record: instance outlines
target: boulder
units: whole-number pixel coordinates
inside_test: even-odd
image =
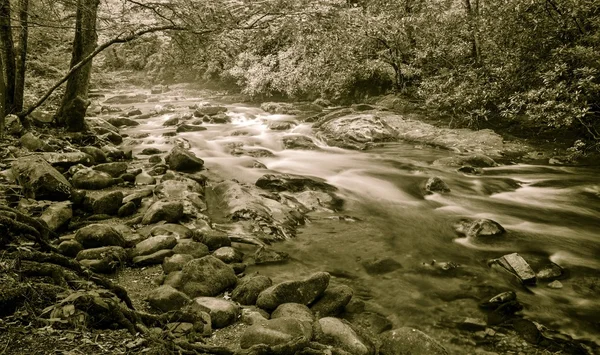
[[[200,258],[205,256],[209,254],[209,250],[207,246],[201,243],[186,239],[179,239],[176,246],[172,250],[177,254],[183,254],[190,255],[194,258]]]
[[[202,311],[209,313],[213,328],[223,328],[235,322],[240,313],[240,307],[235,303],[222,298],[206,297],[198,297],[194,299],[194,301]]]
[[[94,163],[99,164],[105,163],[106,161],[106,156],[104,152],[99,148],[92,146],[86,146],[79,149],[81,150],[81,151],[89,155],[93,158]]]
[[[83,152],[69,152],[65,153],[51,152],[47,152],[45,153],[41,153],[41,156],[49,163],[53,166],[57,167],[68,168],[74,165],[81,164],[85,166],[91,166],[94,162],[93,157]]]
[[[132,257],[134,257],[153,254],[158,251],[168,249],[172,249],[177,243],[176,237],[171,236],[154,236],[140,242],[135,246],[131,252]]]
[[[331,317],[320,318],[318,322],[321,330],[316,335],[316,340],[323,344],[330,345],[336,348],[339,348],[353,355],[368,355],[375,354],[375,350],[373,345],[368,343],[360,337],[358,333],[354,330],[350,324],[340,319]]]
[[[355,113],[325,121],[318,127],[319,131],[316,136],[323,139],[331,146],[336,146],[351,149],[365,149],[372,143],[396,141],[398,136],[394,128],[389,125],[386,120],[374,114],[368,113]]]
[[[146,185],[152,185],[156,184],[156,178],[155,178],[147,173],[148,172],[143,171],[142,173],[138,174],[135,178],[135,184],[139,186]]]
[[[163,271],[166,274],[168,274],[175,271],[179,271],[183,269],[184,265],[188,262],[194,259],[191,255],[187,254],[174,254],[173,256],[165,258],[162,265]]]
[[[128,168],[128,164],[124,162],[112,162],[110,163],[106,163],[97,165],[93,167],[94,170],[103,172],[109,174],[112,178],[117,178],[126,172]]]
[[[255,253],[254,256],[254,260],[255,264],[259,264],[280,263],[287,262],[289,259],[289,254],[264,247],[260,247]]]
[[[194,112],[194,116],[196,117],[213,116],[227,111],[227,107],[217,106],[199,106]]]
[[[179,125],[179,117],[177,116],[175,116],[170,118],[165,121],[164,120],[163,126],[165,127],[176,126],[178,123]]]
[[[137,256],[132,259],[134,266],[140,267],[159,264],[163,263],[165,258],[172,256],[174,254],[172,250],[168,249],[163,249],[148,255]]]
[[[184,215],[183,204],[181,201],[157,201],[151,205],[145,213],[142,220],[142,224],[146,225],[155,223],[161,221],[165,221],[171,223],[179,221]]]
[[[127,254],[124,248],[117,246],[108,246],[82,250],[77,255],[76,259],[86,266],[90,268],[92,271],[100,273],[112,273],[127,260]]]
[[[136,204],[135,203],[130,201],[131,202],[126,203],[121,206],[117,212],[117,215],[121,218],[130,216],[136,213],[138,208]]]
[[[150,231],[150,235],[172,235],[178,239],[188,239],[193,236],[193,232],[187,227],[183,225],[171,223],[167,223],[165,224],[161,224],[153,227]]]
[[[426,192],[429,193],[447,193],[451,191],[449,187],[441,178],[437,177],[431,177],[426,181],[425,188]]]
[[[280,305],[284,303],[298,303],[306,305],[310,304],[323,294],[329,283],[330,275],[324,272],[318,272],[303,280],[287,281],[271,286],[260,293],[257,300],[257,306],[266,310],[271,311],[275,309]]]
[[[201,170],[203,167],[204,161],[196,156],[194,153],[176,146],[175,145],[166,158],[166,162],[170,169],[178,171],[194,171]]]
[[[456,156],[444,158],[439,159],[433,162],[433,165],[440,166],[454,167],[459,168],[466,165],[477,168],[493,167],[498,165],[493,159],[487,156],[479,154],[473,154],[475,155],[461,156]]]
[[[293,104],[289,103],[281,102],[265,102],[260,105],[262,110],[272,114],[296,114],[300,111],[296,109]]]
[[[82,250],[83,250],[83,246],[78,242],[74,240],[65,240],[58,245],[58,249],[61,254],[65,256],[72,257],[76,257],[77,254]]]
[[[6,133],[14,136],[18,136],[19,135],[23,132],[24,128],[20,121],[20,120],[16,115],[10,114],[11,115],[7,115],[4,119],[4,129]]]
[[[132,119],[125,117],[112,117],[107,119],[107,123],[108,122],[114,126],[118,127],[122,126],[133,127],[138,126],[141,124],[140,123]]]
[[[464,235],[469,238],[474,239],[480,240],[484,240],[489,237],[494,237],[499,236],[505,233],[505,229],[497,222],[490,219],[479,219],[475,220],[467,219],[462,219],[453,225],[457,233]]]
[[[271,319],[284,318],[291,318],[311,324],[315,321],[315,317],[311,311],[306,305],[295,303],[287,303],[279,305],[271,314]]]
[[[389,257],[384,257],[380,258],[376,258],[364,261],[362,264],[366,271],[370,274],[382,274],[389,273],[402,268],[401,264],[395,260]]]
[[[511,274],[517,277],[522,283],[526,284],[535,285],[537,281],[536,274],[527,262],[517,253],[513,253],[505,255],[498,259],[491,261],[491,264],[496,264],[503,268]]]
[[[75,236],[75,240],[81,244],[85,249],[92,248],[96,248],[106,246],[119,246],[124,247],[126,243],[121,233],[111,226],[104,224],[92,224],[78,230]]]
[[[120,181],[114,178],[107,173],[91,169],[83,169],[78,171],[72,176],[71,181],[74,187],[79,189],[98,190],[104,189],[114,185]]]
[[[51,231],[56,231],[60,228],[68,223],[71,219],[73,215],[72,207],[72,203],[68,201],[52,203],[48,208],[46,208],[40,217],[41,220],[43,220]]]
[[[280,318],[258,322],[245,330],[240,339],[240,348],[247,349],[257,345],[269,347],[269,354],[280,355],[292,354],[301,349],[309,343],[312,337],[312,328],[304,322],[291,318]]]
[[[329,286],[324,293],[310,308],[315,315],[319,318],[338,315],[342,312],[353,296],[353,290],[349,286],[343,285],[336,286]]]
[[[154,309],[163,312],[167,312],[171,311],[178,310],[184,306],[191,302],[191,300],[188,296],[172,287],[167,285],[163,285],[151,291],[146,299],[149,305]]]
[[[435,340],[426,334],[416,329],[408,327],[400,328],[385,332],[380,337],[382,344],[380,348],[380,355],[403,355],[407,354],[422,355],[448,355],[446,349]]]
[[[237,282],[237,278],[232,268],[218,259],[209,255],[199,259],[195,259],[187,263],[182,270],[181,280],[183,292],[192,297],[205,296],[215,296],[227,289],[235,286]]]
[[[208,129],[207,128],[203,126],[186,124],[181,124],[183,125],[179,125],[176,130],[177,133],[194,132],[204,131]]]
[[[226,234],[216,231],[209,230],[205,232],[198,232],[194,233],[193,238],[195,240],[206,245],[210,250],[214,250],[218,249],[222,247],[226,247],[231,246],[231,240]]]
[[[536,275],[537,279],[541,281],[553,281],[562,278],[564,275],[564,269],[560,266],[552,262],[548,262],[548,263],[540,267]]]
[[[38,200],[43,200],[62,201],[70,198],[72,187],[65,177],[61,174],[41,157],[36,155],[19,158],[12,163],[12,172],[16,179],[23,188],[23,191],[26,197],[34,198]]]
[[[151,155],[162,154],[163,152],[163,151],[157,148],[151,147],[149,148],[144,148],[141,152],[142,155]]]
[[[255,275],[251,276],[246,276],[241,280],[233,291],[231,296],[233,300],[243,305],[255,305],[258,297],[260,293],[272,285],[272,281],[269,277],[260,275]]]
[[[242,262],[243,258],[243,253],[231,247],[221,247],[214,251],[212,255],[217,258],[226,263],[237,263]]]
[[[44,151],[49,152],[53,150],[45,141],[40,138],[36,136],[31,132],[27,132],[27,133],[20,137],[19,141],[22,147],[34,152],[39,151]]]
[[[97,192],[93,194],[87,193],[84,204],[85,205],[92,210],[94,214],[116,215],[122,205],[123,195],[122,191],[112,191],[108,192]]]
[[[292,129],[294,126],[295,128],[296,123],[291,121],[271,121],[268,126],[270,130],[280,131]]]
[[[311,150],[316,150],[320,149],[314,142],[312,138],[302,135],[291,135],[283,137],[282,142],[285,149]]]
[[[279,191],[299,192],[307,190],[312,190],[333,192],[337,190],[337,188],[327,183],[322,179],[299,175],[287,174],[265,174],[256,181],[256,186],[265,190],[281,192]]]

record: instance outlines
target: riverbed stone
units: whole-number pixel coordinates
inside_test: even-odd
[[[376,258],[365,260],[362,264],[366,271],[370,274],[384,274],[389,273],[402,268],[402,265],[397,261],[389,257],[376,257]]]
[[[167,223],[155,226],[150,230],[150,235],[172,235],[178,239],[190,239],[193,235],[193,231],[187,227],[183,225],[174,223]]]
[[[41,157],[36,155],[24,157],[15,160],[12,164],[12,172],[18,182],[23,188],[24,196],[40,200],[64,201],[70,198],[72,187],[65,177]]]
[[[499,265],[508,271],[512,274],[519,278],[519,280],[525,284],[536,284],[537,280],[535,273],[531,267],[524,258],[517,253],[514,253],[505,255],[498,259],[493,260],[492,263]]]
[[[243,253],[231,247],[221,247],[214,251],[212,255],[226,263],[237,263],[242,262],[243,258]]]
[[[193,152],[183,149],[175,145],[166,158],[166,162],[169,168],[176,171],[197,171],[203,169],[204,161],[196,156]]]
[[[138,126],[141,124],[139,122],[129,118],[125,117],[112,117],[107,119],[108,122],[116,127],[124,126],[129,127],[133,127]]]
[[[155,265],[163,263],[165,258],[172,256],[174,254],[172,250],[168,249],[163,249],[148,255],[143,255],[137,256],[132,259],[134,266],[139,267],[147,266],[151,265]]]
[[[172,223],[179,221],[183,217],[184,213],[184,207],[182,201],[156,201],[151,206],[145,213],[142,220],[142,224],[146,225],[155,223],[163,220],[167,222]]]
[[[285,303],[280,305],[273,311],[271,315],[271,319],[284,318],[291,318],[311,324],[315,321],[315,317],[309,308],[305,305],[297,303]]]
[[[247,349],[257,345],[267,345],[270,349],[270,353],[278,355],[293,354],[298,349],[294,349],[290,343],[297,342],[300,348],[308,343],[312,337],[312,328],[304,322],[291,318],[277,318],[257,323],[246,329],[240,340],[240,348]],[[290,348],[285,346],[289,344]]]
[[[385,331],[391,330],[393,327],[393,323],[386,317],[378,313],[374,312],[365,311],[358,313],[346,313],[343,318],[347,320],[352,324],[366,330],[371,332],[373,334],[379,334]]]
[[[352,327],[349,323],[340,319],[331,317],[320,318],[319,321],[320,330],[316,335],[316,340],[321,343],[335,347],[356,355],[368,355],[376,353],[374,347],[370,344],[366,343]]]
[[[320,149],[315,143],[312,138],[304,135],[290,135],[282,138],[282,142],[285,149],[309,150],[316,150]]]
[[[429,193],[447,193],[451,191],[449,187],[441,178],[437,177],[431,177],[426,181],[425,188],[426,192]]]
[[[493,167],[498,165],[493,159],[487,156],[480,154],[472,154],[474,155],[448,157],[439,159],[433,162],[433,165],[439,166],[443,166],[454,167],[459,168],[466,165],[478,168]]]
[[[130,216],[136,213],[138,208],[135,203],[131,202],[129,202],[122,205],[117,212],[117,215],[121,218]]]
[[[350,149],[365,149],[372,143],[396,141],[398,137],[397,132],[383,119],[377,114],[369,113],[355,113],[327,120],[323,117],[323,123],[319,125],[317,136],[325,141],[330,145]]]
[[[69,201],[59,202],[53,203],[48,207],[44,211],[40,217],[46,224],[49,230],[56,231],[67,224],[73,216],[72,203]]]
[[[163,152],[163,151],[157,148],[153,147],[148,147],[150,148],[144,148],[141,152],[142,155],[151,155],[162,154]]]
[[[280,305],[284,303],[298,303],[308,305],[323,294],[329,283],[330,275],[324,272],[318,272],[305,279],[301,280],[287,281],[271,286],[260,293],[257,300],[257,306],[266,310],[271,311],[275,309]]]
[[[90,205],[92,210],[94,214],[116,215],[122,205],[123,197],[123,193],[120,191],[112,191],[108,192],[102,192],[91,194],[88,193],[86,196],[86,202],[83,203],[86,205]]]
[[[310,308],[315,315],[320,318],[322,317],[335,316],[342,312],[353,296],[353,289],[346,285],[337,285],[333,286],[329,286],[318,300]]]
[[[380,355],[403,355],[407,354],[422,355],[448,355],[447,350],[435,340],[428,335],[416,329],[408,327],[401,327],[381,334],[380,338],[382,342],[382,346],[380,348]]]
[[[265,174],[256,181],[256,186],[265,190],[281,192],[279,191],[299,192],[307,190],[328,191],[335,191],[338,189],[319,178],[290,174]]]
[[[193,239],[206,245],[210,250],[214,250],[218,249],[222,247],[226,247],[231,246],[231,241],[227,234],[221,232],[209,230],[204,232],[196,231],[193,236]]]
[[[564,274],[564,269],[558,265],[551,262],[549,262],[544,265],[540,267],[536,275],[537,279],[541,281],[553,281],[562,278]]]
[[[108,246],[82,250],[77,255],[76,259],[81,263],[91,269],[92,271],[100,273],[111,273],[124,264],[127,260],[127,254],[124,248],[117,246]]]
[[[216,115],[220,113],[227,112],[227,108],[222,106],[201,106],[196,108],[194,112],[194,116],[197,117],[212,116]]]
[[[99,164],[94,166],[93,168],[94,170],[104,172],[108,174],[114,178],[117,178],[126,172],[128,168],[128,164],[124,162],[111,162],[109,163]]]
[[[66,152],[62,153],[58,152],[45,152],[40,155],[50,164],[55,167],[69,168],[69,167],[74,165],[81,164],[85,166],[89,166],[93,164],[94,160],[91,156],[83,152]]]
[[[240,313],[240,307],[235,303],[222,298],[206,297],[198,297],[193,300],[200,308],[202,310],[210,314],[213,328],[223,328],[235,322]]]
[[[131,253],[132,257],[147,255],[154,253],[160,250],[168,249],[172,249],[177,243],[176,238],[172,236],[154,236],[138,243],[133,249]]]
[[[83,250],[83,246],[78,242],[75,240],[65,240],[58,245],[58,249],[61,254],[65,256],[72,257],[76,257],[77,254],[82,250]]]
[[[187,124],[180,124],[176,129],[176,131],[177,133],[194,132],[204,131],[208,129],[207,128],[203,126]]]
[[[36,136],[31,132],[27,132],[27,133],[20,137],[19,141],[21,146],[33,152],[40,151],[52,151],[52,148],[45,142],[40,138]]]
[[[72,176],[71,181],[74,187],[79,189],[98,190],[104,189],[114,185],[119,182],[119,179],[115,179],[108,173],[95,170],[91,169],[81,169]]]
[[[478,219],[474,220],[470,219],[462,219],[454,224],[455,231],[459,234],[465,235],[467,237],[472,239],[483,240],[489,237],[494,237],[499,236],[505,233],[505,229],[497,222],[493,220],[489,219]]]
[[[232,268],[220,260],[209,255],[204,257],[190,261],[182,268],[182,286],[181,291],[187,294],[191,297],[208,296],[215,296],[227,289],[235,286],[237,282],[237,278]]]
[[[269,130],[280,131],[292,129],[294,126],[295,128],[296,123],[291,121],[271,121],[268,126]]]
[[[261,275],[250,275],[243,278],[238,284],[232,293],[232,300],[233,300],[243,305],[255,305],[258,297],[260,293],[272,285],[272,281],[269,277]]]
[[[119,246],[124,247],[126,243],[121,233],[111,226],[104,224],[92,224],[79,229],[75,235],[75,240],[81,244],[85,249],[92,248],[96,248],[106,246]]]
[[[96,164],[101,164],[106,162],[106,156],[104,152],[99,148],[92,146],[86,146],[78,149],[82,150],[81,151],[91,156]]]
[[[255,252],[254,257],[254,261],[257,265],[261,264],[278,263],[283,263],[289,261],[289,254],[264,247],[261,247]]]
[[[209,255],[209,250],[207,246],[201,243],[192,240],[186,239],[179,239],[176,246],[172,250],[177,254],[183,254],[190,255],[194,258],[200,258]]]
[[[182,270],[185,264],[193,259],[192,255],[186,254],[174,254],[173,256],[165,258],[162,265],[163,271],[166,274],[176,271]]]
[[[163,285],[151,291],[146,299],[149,305],[153,308],[162,312],[167,312],[177,310],[181,308],[187,304],[191,302],[191,300],[188,296],[172,287],[167,285]]]
[[[156,184],[156,178],[150,175],[147,172],[143,171],[141,173],[135,176],[135,184],[139,186],[142,185],[152,185]]]

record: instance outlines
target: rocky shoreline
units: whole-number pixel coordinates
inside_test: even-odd
[[[176,133],[206,130],[202,123],[227,123],[226,107],[200,104],[164,123],[175,130],[166,136],[173,145],[169,152],[149,148],[134,156],[132,149],[141,137],[122,133],[142,121],[175,109],[165,105],[145,112],[131,104],[152,102],[163,90],[154,89],[150,95],[123,95],[96,102],[89,110],[99,116],[86,118],[91,132],[59,135],[39,119],[37,131],[25,132],[14,118],[6,120],[12,137],[2,146],[1,181],[5,206],[1,210],[3,283],[15,289],[0,292],[0,305],[5,317],[16,317],[13,312],[28,304],[44,310],[34,323],[61,329],[82,328],[122,328],[131,334],[119,350],[128,353],[301,354],[449,354],[448,350],[425,332],[411,327],[395,327],[385,316],[367,308],[351,287],[334,282],[335,277],[326,272],[276,283],[264,275],[244,273],[248,265],[284,263],[290,256],[272,249],[269,244],[293,237],[311,211],[337,211],[343,203],[333,186],[317,178],[288,174],[265,174],[252,185],[207,174],[202,158],[190,151],[190,143]],[[281,103],[263,103],[265,111],[283,114],[297,114],[319,131],[316,136],[332,146],[360,149],[400,139],[449,149],[462,155],[434,162],[476,174],[478,169],[498,164],[492,159],[525,154],[523,147],[507,144],[492,132],[472,133],[441,129],[391,113],[382,106],[359,105],[349,108],[333,109],[324,101],[301,106]],[[513,351],[526,351],[519,342],[524,338],[534,353],[565,351],[585,354],[586,346],[546,332],[535,323],[514,315],[523,308],[514,294],[501,293],[481,303],[489,319],[466,319],[453,326],[466,328],[483,344],[497,334],[515,338]],[[489,221],[483,220],[462,222],[456,229],[471,239],[503,233],[502,227]],[[526,282],[532,278],[527,262],[516,256],[505,256],[495,263]],[[396,269],[393,259],[373,259],[365,268],[372,274],[383,275]],[[299,135],[283,143],[297,149],[318,149],[311,137]],[[441,194],[448,188],[443,181],[431,179],[425,190]],[[248,152],[234,146],[232,154],[260,157],[265,152]],[[285,130],[297,122],[279,121],[271,130]],[[31,288],[26,294],[16,286],[26,278]],[[450,273],[453,265],[431,265],[433,269]]]

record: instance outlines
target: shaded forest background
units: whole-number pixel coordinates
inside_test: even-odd
[[[267,0],[259,1],[225,0],[206,1],[176,0],[143,1],[129,0],[2,0],[0,19],[4,84],[15,82],[7,74],[7,66],[26,67],[24,98],[25,105],[34,103],[86,54],[110,41],[115,42],[94,58],[91,88],[106,87],[137,77],[140,85],[197,82],[215,88],[238,91],[256,100],[309,100],[323,98],[339,104],[366,101],[376,96],[393,93],[411,107],[417,106],[438,114],[454,126],[510,128],[514,133],[567,137],[573,142],[572,152],[579,153],[598,149],[600,140],[599,100],[600,96],[600,0],[512,0],[496,1],[474,0],[319,0],[313,1]],[[81,31],[98,37],[75,61],[73,41],[76,26]],[[62,86],[45,101],[46,109],[65,111],[65,95]],[[88,86],[77,85],[78,96],[87,100]],[[13,60],[6,50],[14,42]],[[22,43],[27,43],[25,59],[22,55]],[[22,107],[13,108],[5,113],[21,112]],[[85,16],[80,27],[75,24]]]

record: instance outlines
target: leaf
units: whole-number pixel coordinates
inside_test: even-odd
[[[75,307],[73,304],[69,304],[63,307],[63,314],[67,317],[69,317],[75,314]]]

